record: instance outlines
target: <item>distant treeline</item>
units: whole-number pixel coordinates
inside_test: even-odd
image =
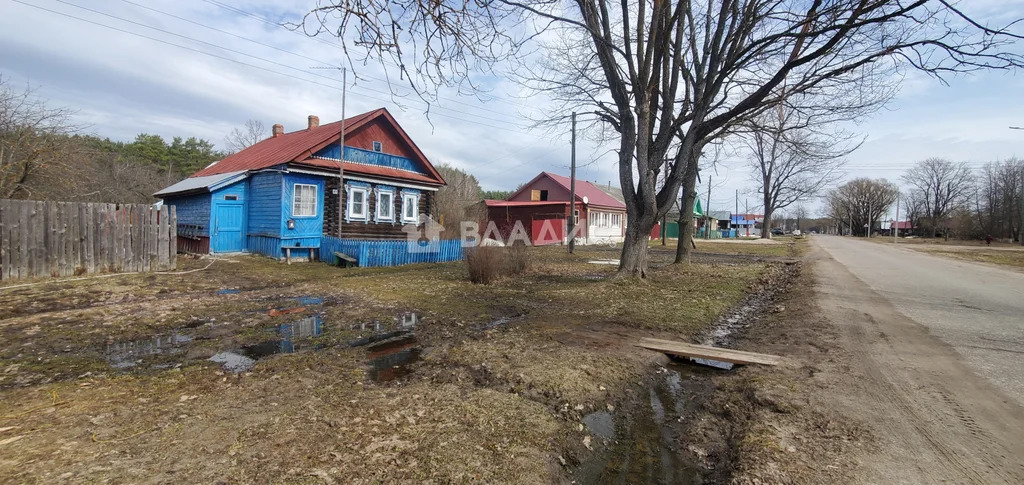
[[[84,134],[82,127],[75,124],[73,112],[66,108],[52,108],[44,100],[35,95],[30,87],[21,88],[13,86],[0,75],[0,198],[89,202],[140,203],[152,202],[154,192],[223,157],[210,141],[194,137],[175,137],[169,142],[158,135],[141,133],[128,143]]]

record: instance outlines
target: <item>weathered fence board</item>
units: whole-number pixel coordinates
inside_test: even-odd
[[[144,204],[118,204],[0,200],[0,279],[12,279],[72,275],[95,272],[132,272],[169,270],[176,266],[177,237],[176,214],[173,207],[154,208]]]

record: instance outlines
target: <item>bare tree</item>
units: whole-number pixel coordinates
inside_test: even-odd
[[[974,188],[972,171],[966,163],[955,163],[939,158],[930,158],[918,163],[903,175],[902,180],[911,186],[911,198],[922,203],[924,227],[932,232],[948,227],[947,217],[955,210],[964,207]]]
[[[245,149],[267,138],[266,131],[264,124],[260,120],[249,119],[242,128],[235,127],[225,138],[225,146],[228,153],[235,153]]]
[[[467,172],[447,164],[436,165],[437,170],[448,184],[439,189],[435,198],[436,209],[446,233],[446,238],[456,238],[460,232],[460,225],[462,221],[467,220],[467,207],[480,201],[482,197],[482,190],[476,178]]]
[[[751,121],[749,133],[744,136],[745,145],[749,151],[748,160],[755,174],[754,180],[763,199],[765,227],[771,227],[772,216],[775,212],[816,195],[823,189],[837,180],[842,175],[839,170],[845,161],[844,157],[859,147],[860,141],[854,142],[854,136],[839,130],[829,131],[827,127],[816,126],[815,122],[803,119],[798,111],[781,108],[777,110],[770,110]],[[770,238],[771,231],[762,231],[761,238]]]
[[[30,196],[26,183],[33,175],[58,161],[61,155],[68,147],[68,135],[79,129],[71,121],[72,111],[62,108],[50,108],[44,100],[35,95],[34,90],[29,86],[23,89],[15,89],[0,75],[0,198],[10,198],[18,196]]]
[[[981,69],[1008,69],[1022,66],[1022,57],[1006,47],[1020,37],[1006,28],[985,26],[946,0],[875,1],[853,0],[790,2],[775,0],[635,0],[574,0],[567,3],[553,0],[438,1],[405,0],[321,0],[301,24],[311,36],[324,32],[341,37],[347,53],[349,43],[359,48],[354,61],[375,61],[396,66],[421,95],[434,87],[478,88],[469,73],[508,64],[520,69],[534,61],[536,52],[528,46],[542,33],[563,43],[564,49],[546,52],[568,67],[556,72],[538,72],[539,87],[561,102],[550,117],[557,121],[571,111],[593,113],[594,129],[609,130],[616,136],[620,182],[627,207],[627,229],[618,273],[645,277],[647,270],[647,237],[656,222],[668,211],[682,186],[687,195],[683,216],[692,214],[692,197],[698,159],[703,146],[741,122],[796,96],[811,100],[822,100],[827,93],[856,92],[867,82],[909,67],[937,76]],[[666,158],[672,161],[667,183],[659,188],[656,180]],[[693,230],[687,219],[681,241],[689,240]],[[810,112],[821,107],[812,104],[798,108]]]
[[[874,180],[865,178],[859,178],[850,181],[829,192],[826,197],[827,209],[828,216],[837,222],[840,228],[846,228],[846,232],[854,235],[867,234],[869,222],[873,225],[886,213],[895,202],[900,192],[896,185],[883,179]]]
[[[980,171],[977,182],[977,191],[974,210],[977,222],[984,235],[1021,240],[1021,198],[1024,194],[1021,183],[1024,178],[1024,161],[1014,158],[1008,160],[986,164]]]

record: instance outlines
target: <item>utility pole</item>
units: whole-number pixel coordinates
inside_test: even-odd
[[[309,69],[336,69],[341,71],[342,75],[341,119],[340,124],[339,149],[339,166],[338,207],[337,234],[339,238],[342,234],[342,225],[344,218],[344,213],[345,209],[344,204],[344,170],[343,165],[344,161],[345,131],[346,96],[347,88],[347,68],[343,66],[342,67],[326,66],[314,66]]]
[[[339,141],[339,170],[338,215],[338,227],[337,231],[339,239],[342,234],[342,224],[344,219],[343,215],[345,211],[344,202],[344,166],[345,130],[346,102],[347,80],[347,71],[345,67],[342,67],[342,108],[341,125]],[[364,200],[364,205],[368,202]]]
[[[734,209],[734,213],[731,218],[732,219],[735,220],[736,217],[738,212],[738,189],[736,189],[735,194]],[[734,232],[734,237],[738,238],[738,231]],[[734,225],[732,220],[730,222],[730,228],[733,228]]]
[[[667,211],[662,219],[661,226],[661,245],[666,247],[667,243]],[[667,180],[669,164],[668,163],[668,158],[666,157],[664,161],[663,168],[664,177],[663,180],[663,184],[667,184]],[[677,246],[678,244],[678,234],[677,236]]]
[[[895,219],[894,224],[893,235],[893,239],[894,243],[898,243],[899,219],[899,204],[900,206],[899,196],[897,196],[896,201]]]
[[[711,191],[712,187],[711,183],[712,179],[712,175],[709,171],[708,176],[708,189],[707,204],[704,208],[705,235],[705,239],[710,239],[710,217]]]
[[[568,227],[569,233],[568,250],[569,254],[573,254],[575,244],[576,208],[575,198],[576,178],[576,112],[574,111],[571,116],[571,163],[570,186],[570,210]]]
[[[866,234],[866,238],[870,238],[871,225],[873,213],[872,215],[872,203],[869,199],[868,205],[867,222]]]
[[[744,222],[746,223],[747,221],[745,218],[749,213],[749,199],[745,199],[745,203]],[[746,237],[750,237],[750,226],[749,224],[744,224],[746,231]]]
[[[1021,176],[1020,184],[1021,188],[1021,215],[1020,226],[1018,230],[1018,238],[1021,246],[1024,246],[1024,164],[1020,165],[1019,169]]]

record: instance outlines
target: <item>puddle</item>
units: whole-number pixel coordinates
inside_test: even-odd
[[[170,334],[163,334],[145,339],[112,343],[107,345],[105,351],[105,358],[110,365],[117,369],[128,369],[136,366],[145,359],[155,356],[176,354],[183,351],[187,345],[194,339],[190,336],[176,331]]]
[[[612,484],[629,483],[684,484],[700,483],[701,478],[689,453],[682,444],[686,429],[686,417],[696,412],[698,404],[693,395],[707,391],[700,386],[707,386],[707,381],[693,378],[700,373],[699,369],[674,364],[670,364],[651,379],[647,388],[641,388],[613,414],[605,411],[599,411],[587,415],[582,419],[588,434],[605,439],[586,458],[574,474],[575,483]]]
[[[232,352],[220,352],[209,358],[209,360],[221,364],[224,369],[230,372],[235,372],[235,373],[247,371],[255,364],[255,360],[251,358]]]
[[[616,259],[604,259],[600,260],[592,260],[588,261],[589,264],[612,265],[619,265],[620,261]]]
[[[416,339],[412,336],[367,347],[369,369],[368,374],[370,379],[377,382],[386,382],[401,378],[412,372],[411,365],[420,359],[421,350]]]
[[[501,317],[485,324],[478,329],[483,330],[490,330],[500,326],[508,325],[513,319],[513,317]]]
[[[710,359],[696,358],[690,358],[691,361],[698,364],[714,368],[725,370],[732,370],[735,366],[735,364]]]
[[[322,305],[325,301],[325,299],[321,297],[307,296],[303,296],[294,298],[300,305],[311,306]]]
[[[217,291],[217,294],[220,295],[236,294],[241,293],[239,289],[228,288],[226,289],[221,289]]]
[[[615,429],[613,416],[608,411],[597,411],[583,417],[583,422],[587,430],[599,437],[606,439],[615,439]]]
[[[420,317],[418,313],[410,312],[398,316],[395,330],[390,330],[383,324],[377,320],[352,325],[350,328],[361,332],[368,331],[373,333],[368,336],[359,338],[348,342],[348,346],[353,347],[357,347],[364,346],[404,336],[410,335],[420,323]]]

